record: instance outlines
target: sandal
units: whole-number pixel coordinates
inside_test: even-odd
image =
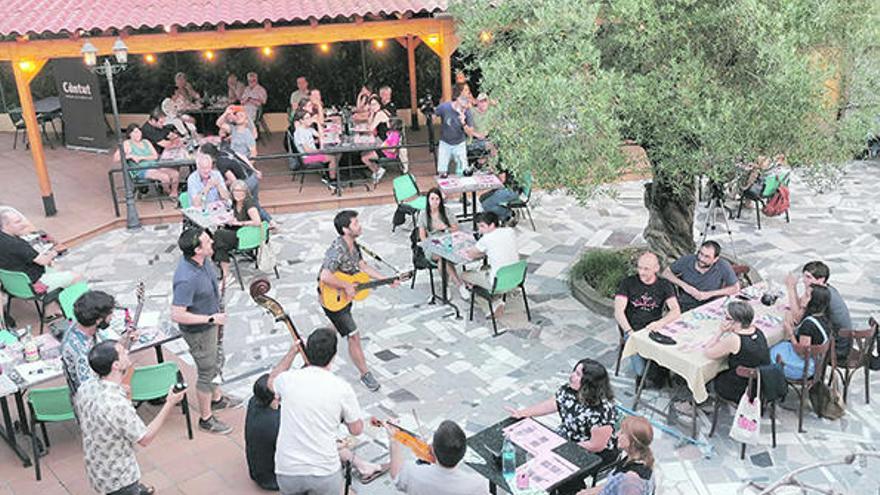
[[[153,495],[156,491],[154,486],[152,486],[146,485],[142,483],[138,483],[139,495]]]
[[[379,468],[374,471],[368,475],[365,476],[358,473],[359,480],[361,484],[365,485],[370,483],[376,479],[380,477],[389,471],[390,467],[390,463],[380,464]]]

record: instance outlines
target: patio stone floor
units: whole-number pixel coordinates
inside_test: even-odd
[[[523,220],[517,228],[519,251],[530,262],[526,285],[533,319],[527,322],[520,296],[508,301],[501,325],[507,332],[493,338],[490,321],[483,319],[484,305],[477,309],[474,322],[467,321],[466,304],[454,295],[464,319],[449,317],[449,307],[429,304],[428,274],[419,272],[414,291],[407,284],[395,290],[384,287],[355,307],[354,314],[364,337],[368,363],[383,386],[377,394],[361,387],[342,341],[334,369],[354,386],[365,414],[385,417],[393,411],[405,426],[417,428],[413,410],[427,433],[444,419],[454,419],[470,434],[506,416],[503,405],[527,405],[550,397],[578,359],[591,356],[613,369],[618,334],[613,320],[592,314],[569,295],[567,270],[586,246],[639,245],[647,214],[642,203],[642,182],[619,183],[616,197],[598,199],[583,207],[562,194],[536,194],[532,201],[537,233]],[[832,269],[831,282],[841,291],[859,328],[880,308],[880,276],[871,269],[880,263],[880,209],[876,202],[878,162],[850,163],[841,185],[832,194],[812,195],[796,175],[792,185],[792,223],[786,224],[783,217],[762,218],[763,230],[756,230],[753,210],[744,210],[742,219],[730,221],[734,247],[722,223],[712,236],[730,253],[759,270],[764,278],[781,284],[784,275],[812,259],[824,259]],[[880,435],[877,401],[866,406],[861,374],[854,379],[846,416],[838,421],[820,420],[810,410],[805,413],[805,434],[797,434],[796,412],[779,410],[777,449],[769,446],[769,419],[761,425],[767,432],[761,445],[748,447],[746,459],[739,461],[739,446],[726,436],[733,411],[723,412],[716,435],[708,440],[709,419],[701,415],[698,445],[678,440],[676,433],[690,428],[667,420],[666,414],[639,410],[668,431],[655,430],[654,449],[662,478],[657,494],[736,494],[751,480],[771,482],[801,465],[841,457],[856,450],[876,450]],[[88,241],[63,258],[63,266],[87,274],[92,287],[113,293],[122,304],[134,304],[134,283],[144,279],[147,287],[146,312],[166,322],[170,309],[171,276],[180,254],[175,245],[180,225],[158,225],[133,233],[117,230]],[[225,413],[238,430],[228,439],[215,439],[196,431],[199,443],[217,459],[193,459],[199,466],[180,467],[177,445],[192,453],[182,435],[182,421],[173,423],[163,437],[164,452],[152,446],[140,455],[146,478],[163,487],[162,493],[258,492],[248,486],[241,431],[244,410]],[[271,276],[272,296],[281,302],[302,334],[328,324],[314,294],[315,279],[324,251],[335,236],[332,225],[333,211],[280,215],[283,224],[278,235],[280,281]],[[226,391],[248,397],[254,379],[274,365],[291,344],[289,334],[234,284],[227,292]],[[403,271],[411,265],[408,228],[390,232],[393,205],[360,208],[364,244]],[[880,485],[880,463],[874,462],[812,471],[802,479],[847,493],[875,493]],[[60,493],[88,493],[80,463],[49,462],[47,478],[55,478]],[[368,427],[356,452],[369,460],[382,461],[387,455],[385,432]],[[633,399],[633,381],[624,362],[619,376],[612,379],[618,403],[629,409]],[[12,459],[3,448],[0,459],[0,493],[28,493],[36,485],[2,481]],[[53,449],[68,449],[72,458],[79,447],[73,426],[53,441]],[[394,493],[387,476],[357,490],[361,495]],[[670,391],[646,391],[646,402],[661,410],[669,403]],[[178,341],[165,346],[185,363],[192,363],[184,342]],[[241,264],[246,281],[256,274],[251,263]],[[704,222],[705,208],[699,207],[694,236]],[[55,493],[53,486],[51,479],[43,482],[42,493]],[[17,301],[12,312],[25,315],[28,309]],[[874,374],[871,381],[876,391],[879,378]],[[554,425],[557,419],[546,416],[543,421]],[[786,406],[795,404],[790,393]]]

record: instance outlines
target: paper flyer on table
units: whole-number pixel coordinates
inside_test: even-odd
[[[532,455],[536,456],[549,451],[565,443],[565,440],[547,428],[530,418],[528,418],[507,427],[503,430],[506,436],[516,445],[525,450]]]
[[[518,477],[522,471],[528,473],[530,487],[546,490],[573,475],[578,470],[575,466],[552,451],[547,451],[523,464],[516,469]]]

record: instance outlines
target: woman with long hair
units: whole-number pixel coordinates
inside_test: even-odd
[[[261,227],[261,221],[256,204],[250,194],[248,186],[243,180],[234,180],[230,186],[230,192],[232,199],[232,208],[233,218],[223,228],[219,228],[214,234],[214,261],[220,264],[224,278],[229,274],[230,253],[238,246],[237,230],[244,226],[250,226]]]
[[[140,167],[155,164],[159,159],[158,154],[150,141],[143,139],[143,135],[139,125],[132,124],[127,127],[127,138],[122,144],[129,167],[129,174],[132,179],[149,179],[159,181],[162,185],[163,190],[172,198],[176,198],[178,194],[179,178],[179,170],[172,168],[153,168],[145,169]],[[114,161],[119,162],[119,151],[114,152]]]
[[[653,429],[650,423],[646,418],[639,416],[629,416],[622,420],[618,440],[618,445],[626,454],[625,460],[612,471],[604,485],[579,491],[577,495],[651,495],[655,489],[655,485],[653,476],[654,456],[650,446],[653,439]]]
[[[382,108],[381,101],[378,96],[372,95],[369,99],[368,105],[370,114],[369,121],[369,132],[381,139],[384,146],[388,137],[388,133],[390,118],[388,111]],[[369,151],[361,154],[362,161],[371,171],[374,182],[378,183],[385,174],[385,169],[377,165],[376,161],[380,155],[375,151]],[[399,143],[399,133],[397,142]],[[396,145],[396,143],[390,145]]]
[[[820,345],[825,343],[829,337],[831,326],[827,313],[830,297],[830,292],[828,288],[821,285],[811,284],[808,288],[808,302],[802,316],[795,329],[790,330],[785,325],[786,340],[777,344],[770,349],[771,362],[775,363],[780,358],[784,364],[782,368],[787,379],[796,380],[804,378],[804,367],[807,356],[801,356],[793,345],[809,341],[809,345]],[[811,358],[807,364],[806,372],[807,376],[811,376],[815,373],[816,363]],[[795,311],[794,307],[789,311]]]
[[[558,412],[561,422],[558,433],[565,438],[578,444],[585,449],[600,456],[606,465],[615,461],[619,454],[615,427],[618,417],[608,374],[604,366],[593,359],[585,358],[578,362],[570,374],[568,383],[562,385],[553,397],[527,408],[522,409],[506,408],[513,418],[524,418],[542,416]]]
[[[420,240],[424,240],[433,235],[457,232],[459,227],[455,215],[448,212],[440,188],[434,187],[427,192],[427,207],[418,214],[417,225]],[[449,277],[458,288],[461,296],[464,300],[469,301],[470,297],[469,291],[458,275],[453,264],[447,262],[447,272]],[[435,265],[439,260],[439,256],[433,255],[431,260]]]

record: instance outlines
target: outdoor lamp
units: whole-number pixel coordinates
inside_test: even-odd
[[[86,41],[83,46],[81,50],[84,60],[85,64],[89,67],[94,67],[97,63],[97,56],[98,50],[90,41]]]
[[[112,50],[117,62],[120,64],[126,64],[127,62],[128,49],[127,47],[121,38],[117,38],[112,48]]]

